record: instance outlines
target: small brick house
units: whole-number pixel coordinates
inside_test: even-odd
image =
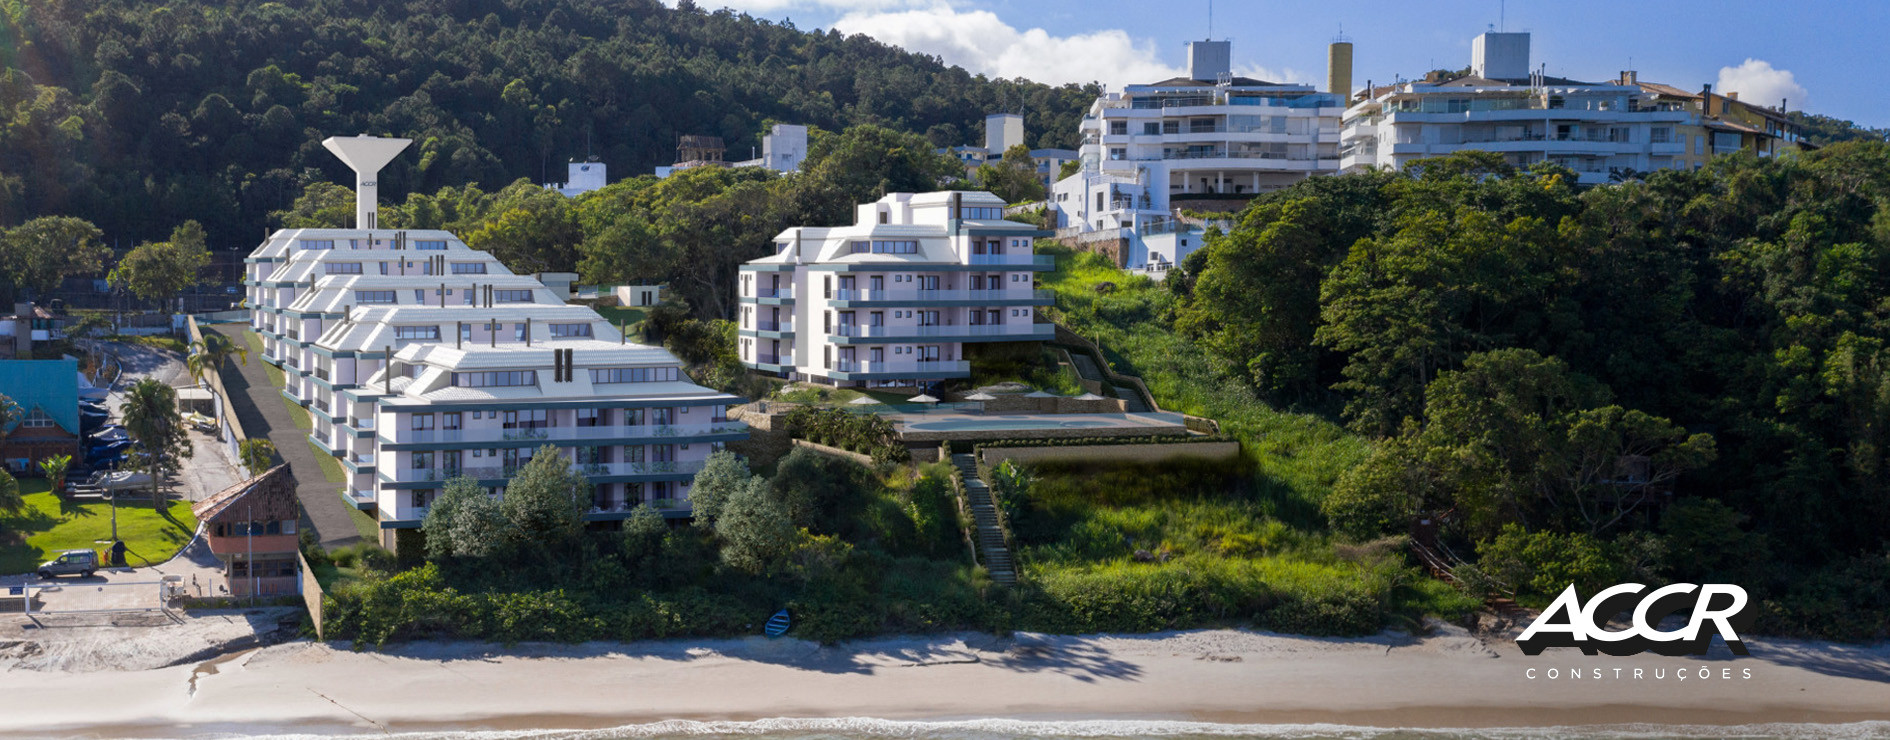
[[[287,465],[279,465],[258,476],[237,484],[193,504],[193,513],[205,528],[205,536],[212,553],[222,562],[226,581],[220,595],[247,596],[252,594],[264,596],[298,594],[301,583],[297,553],[299,546],[298,527],[301,511],[295,491],[295,483]]]
[[[82,462],[81,429],[78,408],[78,366],[75,360],[0,360],[0,393],[19,406],[19,416],[0,431],[0,461],[15,475],[37,475],[39,460],[59,455],[69,455],[75,464]]]

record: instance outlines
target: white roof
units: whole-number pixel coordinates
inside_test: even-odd
[[[458,237],[445,230],[355,229],[282,229],[273,233],[249,255],[253,258],[281,258],[307,251],[331,251],[327,250],[305,250],[298,247],[301,240],[334,240],[338,250],[348,250],[343,240],[360,240],[364,245],[371,238],[379,249],[387,249],[396,234],[404,232],[409,243],[420,241],[446,241],[447,251],[468,249]]]
[[[470,325],[489,323],[516,324],[531,320],[533,341],[551,341],[548,324],[586,323],[591,325],[594,338],[615,343],[620,337],[618,330],[590,307],[577,305],[506,304],[489,308],[475,308],[463,306],[359,306],[352,309],[348,318],[329,327],[316,342],[315,346],[332,351],[374,351],[422,342],[451,344],[456,342],[455,332],[460,321]],[[433,326],[439,328],[440,340],[397,339],[396,327]],[[501,343],[514,342],[512,331],[501,332]]]
[[[408,399],[442,403],[541,400],[578,400],[596,398],[704,399],[724,397],[720,392],[694,384],[680,374],[680,361],[661,347],[594,340],[555,340],[526,346],[519,344],[457,348],[444,344],[413,344],[397,351],[395,361],[407,366],[422,365],[422,369],[414,377],[396,376],[391,383],[395,395]],[[589,369],[610,367],[678,367],[678,381],[591,384]],[[458,387],[451,384],[453,372],[505,371],[536,370],[535,386]],[[553,349],[571,349],[575,370],[570,381],[554,381]],[[382,387],[380,371],[362,384],[373,391]]]
[[[440,298],[434,295],[442,283],[453,293],[446,297],[447,308],[457,307],[469,311],[490,311],[502,306],[564,306],[564,301],[532,277],[508,275],[451,275],[443,276],[411,275],[407,276],[355,275],[325,276],[316,281],[310,289],[295,298],[287,310],[298,312],[339,313],[346,307],[360,304],[355,291],[363,290],[394,291],[396,306],[439,305]],[[474,287],[489,285],[504,290],[533,290],[533,304],[495,304],[494,309],[477,308],[464,303],[463,292]],[[424,290],[424,300],[416,299],[413,290]]]

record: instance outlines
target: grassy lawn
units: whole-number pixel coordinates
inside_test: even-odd
[[[380,542],[380,527],[378,522],[371,516],[357,508],[350,508],[350,515],[360,537],[367,542],[376,543]]]
[[[1102,258],[1052,246],[1039,251],[1057,255],[1057,270],[1045,276],[1043,283],[1057,294],[1056,318],[1072,330],[1097,342],[1118,372],[1140,376],[1164,408],[1219,420],[1224,432],[1241,440],[1246,455],[1254,462],[1266,493],[1274,504],[1273,513],[1298,526],[1322,528],[1325,520],[1316,508],[1340,473],[1360,462],[1368,451],[1368,442],[1322,416],[1274,409],[1241,383],[1224,376],[1204,350],[1177,334],[1162,317],[1168,314],[1173,297],[1166,289],[1144,277],[1129,275]],[[1103,283],[1113,283],[1114,289],[1096,290]]]
[[[641,329],[640,325],[647,312],[644,308],[615,306],[611,307],[601,307],[594,307],[597,312],[613,325],[628,327],[629,338],[636,339],[641,337]]]
[[[0,515],[0,574],[28,573],[60,551],[75,549],[103,550],[111,535],[112,508],[109,503],[64,504],[51,492],[45,479],[28,479],[19,481],[26,506],[19,512]],[[162,562],[188,542],[197,526],[187,501],[172,501],[164,514],[154,510],[145,496],[136,495],[120,501],[117,512],[119,536],[127,543],[132,565]]]

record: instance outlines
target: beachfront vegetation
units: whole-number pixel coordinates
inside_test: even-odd
[[[884,417],[873,413],[858,413],[839,408],[801,406],[790,411],[785,418],[788,436],[868,455],[881,464],[910,461],[910,453],[899,439],[896,427]]]
[[[1059,288],[1063,314],[1143,372],[1165,405],[1174,393],[1168,359],[1139,350],[1150,341],[1199,348],[1185,364],[1223,380],[1221,397],[1241,397],[1242,406],[1305,409],[1324,446],[1269,435],[1290,492],[1319,505],[1335,533],[1355,541],[1411,533],[1418,518],[1438,523],[1431,546],[1463,556],[1461,580],[1539,603],[1571,581],[1588,587],[1627,577],[1740,583],[1762,602],[1761,629],[1829,637],[1872,638],[1890,634],[1890,616],[1876,605],[1890,588],[1890,470],[1884,463],[1890,279],[1890,146],[1850,142],[1787,158],[1721,157],[1698,171],[1662,171],[1615,185],[1578,190],[1573,173],[1548,163],[1517,171],[1496,156],[1474,152],[1422,163],[1407,173],[1318,178],[1256,199],[1226,235],[1214,235],[1157,291],[1098,271],[1091,257],[1070,258]],[[1082,288],[1100,279],[1123,287],[1105,296]],[[1152,324],[1176,333],[1117,328]],[[1725,557],[1740,550],[1770,557]]]

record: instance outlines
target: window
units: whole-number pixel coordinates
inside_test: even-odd
[[[433,467],[433,453],[429,452],[415,452],[411,454],[411,467],[416,470],[429,469]]]
[[[301,247],[306,250],[331,250],[335,248],[335,244],[333,240],[300,240]]]
[[[876,240],[871,242],[871,252],[879,254],[913,254],[917,252],[918,242],[914,240]],[[867,242],[854,242],[854,253],[861,253],[861,247]]]
[[[441,422],[441,428],[444,430],[460,430],[462,427],[461,416],[461,412],[448,412],[440,414]]]
[[[415,302],[424,305],[426,301],[425,289],[415,289],[414,291]]]
[[[440,334],[438,326],[395,326],[396,340],[440,340]]]
[[[417,240],[414,247],[418,250],[446,250],[446,242],[442,240]]]
[[[508,429],[526,428],[530,429],[545,428],[549,426],[548,410],[539,410],[513,411],[504,411],[504,418],[501,428]]]
[[[564,324],[548,324],[550,336],[554,338],[567,337],[592,337],[592,326],[587,323],[568,323]]]
[[[521,371],[497,371],[464,373],[456,372],[452,374],[453,385],[457,387],[492,387],[537,385],[536,374],[534,370],[523,370]]]
[[[396,295],[394,290],[358,290],[354,292],[357,304],[392,304],[396,302]]]
[[[484,263],[451,263],[451,272],[454,274],[487,274],[487,265]]]
[[[32,411],[22,422],[22,426],[29,428],[49,428],[55,426],[55,422],[45,410],[41,407],[35,407]]]
[[[362,263],[354,262],[356,263],[326,263],[326,274],[331,275],[358,275],[362,274]]]
[[[971,220],[1003,220],[1003,207],[968,206],[960,206],[960,218]]]
[[[1159,135],[1161,132],[1161,122],[1150,121],[1144,123],[1142,133],[1145,135]]]
[[[851,243],[851,253],[858,254],[867,253],[871,251],[871,243],[868,241],[855,241]]]
[[[493,301],[499,303],[534,303],[532,291],[528,290],[494,290],[493,295]]]
[[[655,368],[594,368],[589,371],[592,383],[597,384],[643,382],[672,382],[679,379],[679,369],[674,367],[659,367]]]
[[[1127,134],[1127,121],[1118,120],[1109,122],[1110,126],[1109,133],[1112,135],[1122,135]]]
[[[430,430],[434,428],[434,416],[431,414],[415,414],[410,417],[410,429],[418,431]]]

